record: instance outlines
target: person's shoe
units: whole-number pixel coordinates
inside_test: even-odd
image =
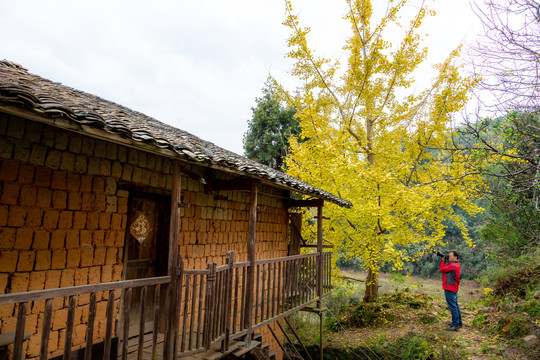
[[[453,326],[452,323],[452,322],[448,322],[447,324],[450,328],[451,327]],[[463,325],[462,324],[457,326],[460,328],[462,328]]]
[[[451,326],[445,329],[447,331],[459,331],[459,327]]]

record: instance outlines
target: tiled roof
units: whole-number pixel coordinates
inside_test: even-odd
[[[191,134],[161,122],[151,117],[98,97],[43,78],[30,73],[20,65],[4,60],[0,60],[0,104],[19,104],[42,115],[61,116],[85,125],[101,129],[109,133],[117,135],[159,148],[172,150],[181,157],[212,166],[225,168],[238,174],[272,183],[308,195],[323,199],[345,207],[352,207],[351,203],[303,181],[219,147],[212,143],[201,139]]]

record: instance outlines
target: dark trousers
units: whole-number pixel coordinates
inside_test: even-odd
[[[462,325],[461,313],[460,308],[458,302],[458,293],[456,292],[451,291],[447,290],[444,290],[447,305],[451,313],[452,317],[452,326],[457,327],[461,327]]]

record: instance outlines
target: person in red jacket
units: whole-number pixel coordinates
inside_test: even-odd
[[[458,302],[458,294],[460,279],[460,266],[458,262],[458,255],[454,250],[448,254],[448,257],[443,258],[440,265],[440,271],[442,274],[443,287],[447,304],[452,316],[452,324],[445,330],[450,331],[458,331],[462,326],[461,311]]]

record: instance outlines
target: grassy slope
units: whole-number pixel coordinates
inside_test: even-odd
[[[366,307],[362,305],[363,286],[361,282],[350,281],[346,284],[342,284],[326,301],[329,311],[326,316],[324,341],[325,345],[325,359],[491,359],[535,359],[539,354],[522,347],[519,339],[510,340],[501,337],[491,330],[504,314],[496,309],[490,309],[482,305],[481,299],[484,294],[482,287],[474,281],[461,281],[459,301],[462,312],[464,327],[458,332],[448,332],[444,330],[451,318],[446,306],[440,280],[415,278],[409,279],[381,274],[380,281],[380,289],[381,301],[373,307]],[[302,313],[293,320],[293,326],[300,329],[303,341],[307,340],[308,347],[316,354],[319,336],[318,331],[318,317],[311,314]],[[347,272],[343,274],[350,278],[365,279],[365,274]]]

